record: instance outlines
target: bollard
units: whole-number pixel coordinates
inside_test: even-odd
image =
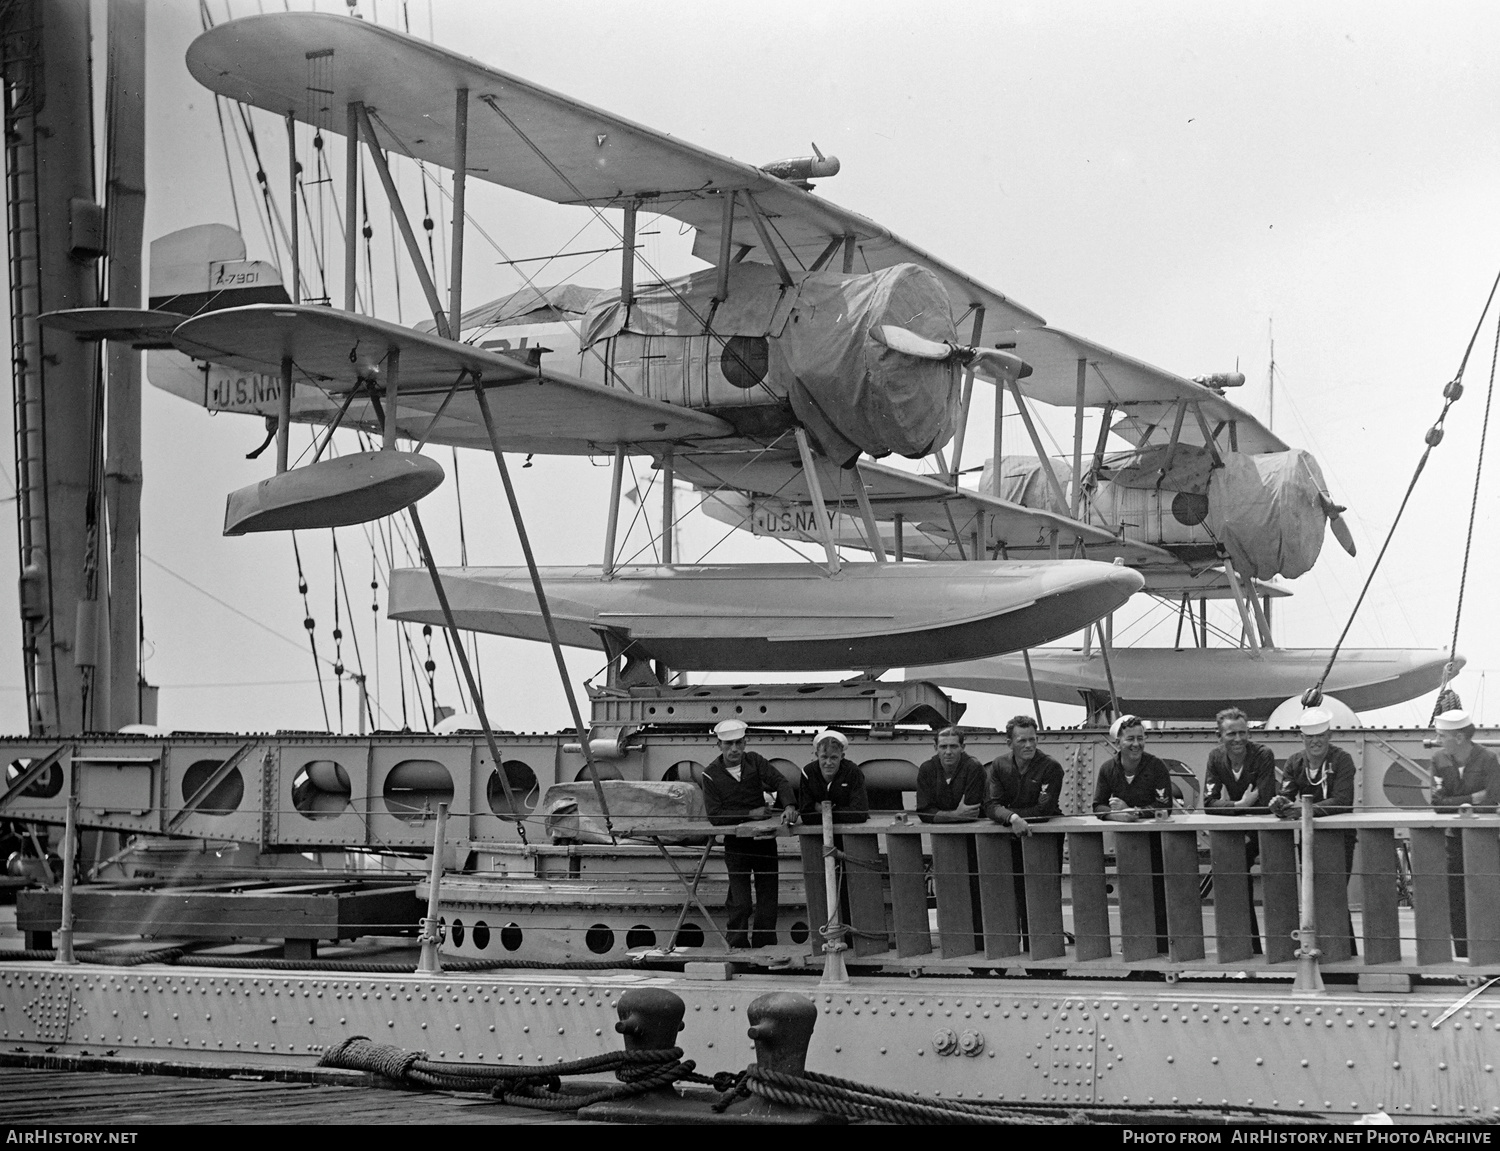
[[[770,992],[752,1001],[745,1014],[751,1025],[747,1032],[755,1046],[757,1068],[797,1077],[805,1074],[807,1053],[818,1015],[816,1004],[806,997],[788,992]],[[744,1123],[792,1124],[796,1125],[843,1123],[843,1119],[807,1109],[783,1104],[756,1096],[733,1103],[724,1112],[724,1119]]]
[[[677,1036],[684,1027],[685,1003],[677,994],[659,988],[637,988],[620,995],[617,1005],[618,1020],[614,1030],[623,1037],[626,1051],[646,1050],[657,1051],[678,1047]],[[665,1085],[634,1096],[589,1105],[577,1112],[580,1119],[608,1122],[694,1124],[703,1122],[711,1113],[707,1099],[682,1096],[674,1086]]]
[[[430,885],[427,914],[422,923],[420,959],[415,974],[422,975],[442,974],[442,967],[439,946],[441,941],[438,911],[439,905],[448,807],[448,803],[439,803],[434,836],[434,845],[430,876]]]
[[[618,1021],[614,1030],[624,1037],[625,1051],[645,1050],[654,1051],[677,1047],[677,1035],[684,1027],[685,1003],[678,995],[660,988],[638,988],[623,993],[617,1004]],[[673,1087],[665,1086],[652,1090],[648,1095],[677,1097]]]
[[[1318,961],[1321,952],[1317,945],[1317,934],[1314,910],[1314,827],[1313,800],[1309,794],[1301,797],[1301,856],[1302,868],[1300,893],[1301,911],[1298,934],[1300,945],[1296,953],[1298,965],[1292,991],[1296,995],[1316,995],[1325,992]]]

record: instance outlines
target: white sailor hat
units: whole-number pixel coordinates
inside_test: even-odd
[[[1331,712],[1322,708],[1310,708],[1303,711],[1297,725],[1303,735],[1323,734],[1332,728],[1333,716]]]
[[[841,748],[847,749],[849,742],[848,738],[841,732],[831,729],[822,729],[813,736],[813,748],[815,753],[822,742],[831,739],[839,743]]]
[[[1452,709],[1439,714],[1433,722],[1437,731],[1455,731],[1474,726],[1471,717],[1464,709]]]
[[[713,734],[720,740],[731,742],[745,738],[748,728],[745,722],[735,719],[730,719],[721,722],[713,728]]]
[[[1118,742],[1122,731],[1129,727],[1144,726],[1144,722],[1140,717],[1129,714],[1125,714],[1116,719],[1111,725],[1109,732],[1110,741]]]

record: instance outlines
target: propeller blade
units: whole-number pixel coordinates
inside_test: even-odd
[[[997,349],[981,349],[973,349],[968,365],[975,373],[1002,385],[1014,380],[1024,379],[1032,374],[1032,367],[1014,353]]]
[[[928,359],[938,361],[946,359],[953,355],[955,348],[949,344],[924,338],[909,330],[893,325],[880,325],[873,330],[877,338],[892,350],[918,358]]]
[[[1335,503],[1327,491],[1321,491],[1318,496],[1321,507],[1328,519],[1329,526],[1342,548],[1352,557],[1356,555],[1356,548],[1350,529],[1341,514],[1348,509]]]
[[[1329,518],[1329,525],[1335,537],[1348,555],[1352,557],[1356,555],[1356,546],[1349,528],[1341,515],[1334,515]]]

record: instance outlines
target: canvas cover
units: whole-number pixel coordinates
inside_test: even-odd
[[[1224,459],[1225,467],[1215,470],[1210,484],[1208,527],[1228,548],[1232,559],[1243,576],[1263,580],[1279,574],[1294,579],[1312,568],[1322,546],[1326,520],[1318,495],[1327,488],[1316,460],[1306,451],[1294,449],[1283,452],[1254,455],[1230,452]]]
[[[712,317],[712,331],[721,336],[777,336],[785,323],[797,293],[781,284],[775,268],[761,264],[735,264],[730,267],[728,298],[716,305],[713,298],[718,290],[718,271],[712,268],[664,282],[635,285],[633,302],[627,310],[618,290],[600,293],[592,302],[583,323],[582,340],[584,348],[624,331],[647,336],[695,336],[703,334],[706,322]]]
[[[882,325],[895,325],[934,341],[958,342],[945,290],[932,271],[904,263],[866,275],[811,273],[800,282],[796,306],[781,338],[771,343],[772,375],[783,374],[794,412],[832,460],[851,465],[861,450],[876,458],[893,453],[917,459],[946,444],[954,434],[960,373],[952,363],[919,359],[890,349],[871,334]]]
[[[959,382],[957,369],[950,363],[925,360],[889,349],[871,334],[882,325],[896,325],[931,340],[958,342],[944,286],[930,270],[906,263],[859,276],[828,272],[805,273],[792,288],[782,284],[773,268],[749,264],[732,266],[728,298],[716,305],[717,272],[711,269],[662,284],[641,286],[628,310],[617,292],[599,296],[590,309],[583,328],[584,347],[624,332],[647,336],[700,337],[709,321],[716,337],[766,337],[769,342],[766,384],[773,394],[787,396],[796,417],[832,460],[849,466],[862,451],[876,458],[895,453],[918,459],[945,444],[954,434]]]
[[[592,301],[601,294],[601,289],[564,283],[545,288],[530,286],[464,311],[459,330],[466,333],[475,329],[565,321],[572,317],[585,315]],[[430,318],[412,325],[417,331],[435,332],[436,322]]]
[[[602,780],[601,784],[613,823],[617,829],[625,825],[661,827],[663,842],[679,844],[703,843],[705,838],[674,834],[672,828],[686,822],[705,823],[707,815],[700,787],[692,782]],[[554,842],[565,841],[606,844],[611,842],[593,783],[584,781],[550,786],[543,800],[546,830]]]
[[[1051,487],[1040,461],[1034,456],[1004,455],[1001,464],[1002,487],[998,494],[1001,499],[1029,508],[1053,511],[1057,510]],[[1063,490],[1071,498],[1072,468],[1064,460],[1052,460],[1053,469]],[[986,460],[980,479],[979,491],[994,494],[994,459]]]

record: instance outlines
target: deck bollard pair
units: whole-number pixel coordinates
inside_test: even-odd
[[[579,1118],[618,1122],[655,1123],[770,1124],[805,1124],[843,1122],[815,1111],[779,1104],[754,1095],[736,1100],[720,1113],[711,1107],[720,1094],[708,1088],[689,1088],[682,1093],[672,1087],[659,1087],[631,1098],[592,1105],[579,1110]],[[803,996],[787,992],[772,992],[757,997],[747,1008],[748,1035],[754,1043],[757,1066],[791,1076],[805,1073],[807,1050],[818,1016],[815,1003]],[[644,988],[624,992],[617,1004],[619,1019],[614,1029],[623,1037],[626,1050],[662,1050],[677,1046],[677,1035],[684,1028],[685,1003],[679,996],[662,988]]]

